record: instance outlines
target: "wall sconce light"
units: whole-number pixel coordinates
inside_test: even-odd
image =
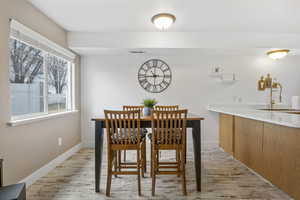
[[[268,51],[267,54],[271,59],[276,60],[284,58],[289,52],[291,50],[285,49],[279,49],[281,50],[276,50]]]

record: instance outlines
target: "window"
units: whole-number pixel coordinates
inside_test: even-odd
[[[60,113],[74,110],[74,93],[73,89],[74,55],[71,53],[48,40],[15,21],[11,21],[11,34],[9,42],[10,55],[9,68],[9,73],[11,100],[11,105],[12,119],[22,119],[31,118],[37,115],[44,115],[56,113]]]
[[[70,79],[71,63],[61,58],[51,55],[48,54],[46,57],[47,80],[48,84],[47,83],[48,89],[48,112],[50,113],[61,112],[69,110],[71,110],[71,90],[70,85],[71,87]]]
[[[10,87],[11,95],[12,115],[14,116],[30,114],[37,113],[41,113],[45,111],[44,106],[44,71],[43,67],[44,61],[43,52],[40,50],[19,41],[14,39],[10,39],[10,62],[9,66],[10,72]]]

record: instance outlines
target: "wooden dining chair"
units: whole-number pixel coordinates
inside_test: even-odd
[[[123,111],[139,111],[142,117],[143,113],[144,106],[126,105],[123,106]],[[123,159],[123,163],[121,157],[122,152],[120,151],[118,154],[118,161],[120,164],[121,165],[129,165],[133,163],[127,162],[126,161],[126,150],[124,150]],[[145,142],[143,153],[143,159],[144,163],[143,164],[143,169],[145,173],[147,170],[146,148],[146,144]],[[145,128],[141,128],[141,136],[142,138],[146,137],[147,133],[147,129]]]
[[[179,105],[158,105],[154,107],[154,110],[163,111],[172,111],[179,110]],[[149,134],[148,136],[151,141],[151,136],[153,135]],[[160,157],[161,157],[160,153],[159,156]],[[177,159],[177,154],[176,157]],[[152,158],[152,155],[151,156]]]
[[[172,111],[180,109],[179,108],[179,106],[177,105],[158,105],[154,107],[154,110],[165,111]]]
[[[187,110],[165,111],[160,111],[154,110],[152,117],[152,137],[151,141],[152,155],[151,163],[152,173],[152,194],[154,197],[155,193],[156,175],[167,174],[174,174],[182,177],[182,181],[183,193],[185,195],[187,194],[186,187],[185,164],[186,151],[185,153],[186,145],[186,132]],[[160,162],[159,157],[159,151],[164,151],[167,150],[176,150],[176,162]]]
[[[154,106],[154,110],[161,111],[174,111],[179,109],[179,106],[177,105],[156,105],[158,106]],[[151,141],[152,134],[149,134],[148,136]]]
[[[123,108],[124,111],[136,111],[136,110],[140,111],[141,115],[142,115],[144,107],[145,106],[136,106],[128,105],[124,105]]]
[[[141,195],[141,180],[140,176],[143,172],[142,168],[143,158],[141,155],[144,148],[145,142],[145,136],[143,139],[141,136],[141,130],[140,123],[141,117],[139,111],[113,111],[105,110],[105,121],[107,136],[107,157],[108,161],[107,172],[107,178],[106,195],[110,197],[111,183],[112,179],[112,175],[137,175],[138,181],[138,194]],[[137,154],[136,159],[135,165],[127,166],[117,165],[117,155],[119,150],[135,150]],[[136,168],[135,172],[131,169]]]

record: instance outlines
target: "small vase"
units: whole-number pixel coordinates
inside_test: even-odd
[[[143,111],[143,115],[146,116],[150,116],[152,112],[152,108],[148,107],[144,107]]]

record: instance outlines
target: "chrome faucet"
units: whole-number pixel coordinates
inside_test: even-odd
[[[258,90],[261,91],[265,91],[266,89],[270,89],[270,105],[270,109],[273,109],[275,102],[273,99],[273,89],[280,88],[279,99],[280,104],[282,101],[282,85],[278,82],[276,78],[272,79],[270,75],[271,74],[267,74],[267,76],[265,79],[262,75],[261,78],[258,82]]]

